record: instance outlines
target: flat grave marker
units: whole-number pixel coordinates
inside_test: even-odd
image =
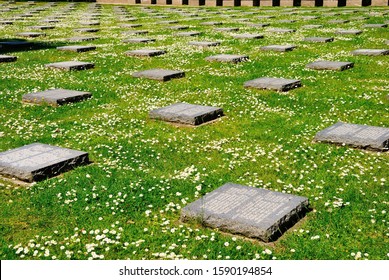
[[[306,65],[306,68],[317,70],[336,70],[341,71],[352,68],[354,65],[354,63],[353,62],[349,62],[329,61],[316,61]]]
[[[148,57],[152,57],[162,55],[166,53],[164,50],[148,49],[141,49],[137,50],[133,50],[125,52],[126,55],[129,56],[135,56]]]
[[[89,69],[94,68],[94,64],[92,63],[87,62],[69,61],[64,61],[66,62],[61,62],[46,64],[45,66],[49,68],[59,69],[64,70],[70,71],[75,70],[85,70]]]
[[[276,33],[292,33],[297,31],[295,29],[291,29],[277,28],[270,28],[265,31]]]
[[[81,46],[76,45],[72,46],[67,46],[57,47],[57,50],[65,51],[78,52],[85,52],[93,50],[97,49],[96,48],[95,46]]]
[[[304,38],[304,41],[309,42],[315,42],[324,43],[333,42],[334,40],[334,38],[330,37],[308,37]]]
[[[64,40],[71,42],[76,42],[91,41],[98,39],[98,37],[82,37],[76,36],[78,37],[72,37]]]
[[[341,145],[343,144],[359,148],[383,151],[389,150],[389,128],[373,126],[362,125],[356,124],[350,124],[342,122],[339,122],[317,133],[314,138],[315,141],[322,142],[332,143]]]
[[[316,29],[324,27],[322,26],[324,25],[312,24],[310,25],[303,25],[302,28],[307,29]]]
[[[250,40],[251,39],[260,39],[264,38],[264,35],[260,34],[250,34],[247,33],[243,34],[239,34],[233,35],[233,38],[236,39]]]
[[[388,27],[388,24],[366,24],[361,27],[365,28],[384,28]]]
[[[0,63],[9,62],[13,62],[17,60],[17,57],[16,56],[4,55],[0,55]]]
[[[198,36],[201,35],[201,32],[198,32],[194,31],[192,32],[182,32],[176,33],[177,36],[184,37]]]
[[[374,56],[387,55],[389,54],[389,50],[387,49],[359,49],[351,52],[351,54],[355,55],[359,55]]]
[[[345,35],[358,35],[363,33],[363,31],[359,30],[349,29],[351,30],[340,30],[336,31],[336,34]]]
[[[81,151],[74,150],[38,143],[35,143],[0,153],[0,174],[4,176],[17,178],[17,179],[28,182],[38,181],[55,176],[81,165],[84,165],[89,163],[88,153]]]
[[[288,91],[296,88],[301,86],[301,81],[299,80],[290,79],[278,78],[266,77],[262,77],[252,80],[248,81],[244,83],[244,87],[246,88],[265,89],[281,91]]]
[[[152,69],[136,72],[131,75],[134,77],[141,78],[145,78],[162,81],[168,81],[175,78],[180,78],[185,77],[185,72],[181,71],[173,70],[161,69],[155,68],[157,69]]]
[[[202,47],[206,47],[219,46],[220,44],[220,42],[201,41],[192,41],[188,43],[190,45]]]
[[[185,103],[177,103],[168,106],[150,111],[149,116],[152,119],[157,119],[169,122],[191,125],[197,126],[202,124],[216,119],[223,116],[223,112],[222,108],[216,107],[197,105]]]
[[[274,241],[288,229],[305,216],[309,209],[309,203],[308,198],[259,188],[240,185],[232,183],[228,183],[207,194],[203,197],[189,204],[181,210],[181,221],[197,220],[209,227],[236,234],[242,235],[251,238],[255,238],[267,242]]]
[[[124,40],[121,42],[126,43],[148,43],[157,41],[155,39],[147,38],[129,38]]]
[[[23,95],[22,100],[23,102],[41,104],[47,104],[56,106],[80,101],[90,98],[92,93],[79,91],[63,89],[53,89],[40,92],[31,93]]]
[[[283,52],[292,51],[292,50],[297,47],[293,45],[267,45],[269,46],[264,46],[260,48],[261,50],[270,51],[274,51]]]
[[[218,54],[220,55],[215,55],[204,58],[208,61],[224,62],[228,62],[235,63],[246,61],[250,58],[249,57],[245,55],[241,55],[223,54]]]
[[[22,32],[17,34],[18,36],[27,37],[33,38],[42,36],[46,36],[45,35],[44,33],[36,32]]]

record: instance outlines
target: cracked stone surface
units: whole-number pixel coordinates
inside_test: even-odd
[[[216,119],[223,116],[223,109],[218,107],[206,106],[198,105],[183,103],[177,103],[168,106],[150,111],[149,116],[152,119],[157,119],[169,122],[171,122],[192,125],[199,125]]]
[[[88,153],[80,151],[38,143],[35,143],[0,153],[0,174],[9,177],[13,177],[28,182],[38,181],[55,176],[81,165],[88,164],[89,160]]]
[[[203,197],[184,207],[181,212],[181,221],[196,220],[206,226],[228,232],[262,240],[268,242],[275,240],[304,216],[308,210],[309,202],[307,198],[299,196],[231,183],[228,183],[207,194]]]

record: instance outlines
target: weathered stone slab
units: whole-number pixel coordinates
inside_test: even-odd
[[[0,47],[3,49],[11,50],[26,49],[34,46],[32,42],[24,41],[6,41],[4,42],[0,42]]]
[[[185,76],[185,72],[181,71],[174,70],[158,69],[149,69],[151,70],[147,70],[133,73],[132,76],[134,77],[145,78],[162,81],[168,81],[175,78],[181,78]]]
[[[201,32],[191,31],[193,32],[182,32],[176,33],[177,36],[184,37],[198,36],[201,35]]]
[[[336,34],[345,35],[358,35],[364,32],[360,30],[355,30],[351,29],[349,30],[340,30],[336,31]]]
[[[54,26],[30,26],[29,28],[33,29],[46,30],[53,29],[56,27]]]
[[[239,28],[231,27],[227,27],[223,28],[214,28],[214,31],[224,32],[228,32],[239,31]]]
[[[384,28],[388,27],[388,24],[367,24],[363,25],[363,28]]]
[[[1,20],[0,23],[0,25],[13,25],[13,21]]]
[[[127,31],[121,33],[124,35],[137,35],[146,34],[149,32],[146,30],[136,30],[132,31]]]
[[[270,23],[250,23],[246,25],[250,26],[255,27],[261,27],[259,28],[270,26]]]
[[[95,46],[80,46],[76,45],[78,46],[67,46],[57,47],[57,50],[65,51],[80,52],[85,52],[93,50],[97,49],[96,48]]]
[[[261,50],[266,50],[282,52],[292,51],[297,46],[289,45],[267,45],[269,46],[265,46],[261,47]]]
[[[247,34],[239,34],[233,35],[233,38],[238,39],[248,40],[253,39],[260,39],[264,38],[264,35],[260,34],[249,34],[245,33]]]
[[[389,149],[389,128],[382,127],[353,124],[339,122],[317,133],[314,139],[315,141],[349,145],[355,147],[366,149],[385,151]]]
[[[184,30],[189,28],[189,26],[179,25],[175,25],[177,26],[169,26],[168,29],[175,30]]]
[[[17,34],[18,36],[27,37],[33,38],[36,37],[45,36],[45,34],[44,33],[34,32],[22,32]]]
[[[93,33],[98,32],[101,30],[97,28],[78,28],[80,29],[75,29],[74,31],[82,33]]]
[[[301,86],[301,81],[299,80],[290,79],[276,78],[266,77],[262,77],[260,78],[248,81],[244,83],[244,87],[249,88],[263,89],[267,89],[281,91],[288,91]]]
[[[200,41],[192,41],[188,43],[190,45],[203,47],[207,47],[218,46],[220,45],[220,42],[216,42]]]
[[[238,55],[224,54],[220,54],[218,55],[217,55],[206,57],[207,62],[208,61],[227,62],[236,63],[245,61],[249,59],[249,57],[245,55]]]
[[[166,53],[166,52],[162,50],[148,49],[141,49],[137,50],[134,50],[125,52],[126,55],[131,56],[141,56],[152,57],[162,55]]]
[[[289,33],[296,32],[296,30],[295,29],[291,29],[275,28],[272,28],[265,30],[269,32],[280,33]]]
[[[350,21],[348,20],[332,20],[328,21],[328,23],[333,24],[342,24],[347,23]]]
[[[87,62],[69,61],[64,61],[66,62],[61,62],[48,64],[44,65],[49,68],[53,68],[58,69],[71,71],[74,70],[84,70],[94,68],[94,64],[92,63]]]
[[[199,125],[216,119],[223,116],[223,112],[222,108],[208,106],[196,105],[184,103],[178,103],[150,111],[149,117],[153,119],[157,119],[169,122],[171,122],[192,125]]]
[[[372,56],[387,55],[389,54],[389,50],[387,49],[360,49],[350,52],[354,55],[363,55]]]
[[[72,42],[76,42],[91,41],[98,39],[98,37],[71,37],[73,38],[64,39],[67,41]]]
[[[181,221],[197,220],[206,226],[219,229],[228,232],[262,240],[266,242],[274,241],[288,229],[305,216],[309,209],[309,203],[308,198],[264,189],[245,186],[232,183],[227,183],[194,202],[189,204],[182,209],[181,216]]]
[[[155,39],[147,38],[128,38],[130,39],[126,39],[121,42],[126,43],[146,43],[153,42],[157,41]]]
[[[213,26],[217,25],[221,25],[224,23],[220,22],[217,22],[214,21],[210,22],[204,22],[200,24],[202,25]]]
[[[307,29],[316,29],[324,27],[322,26],[324,25],[320,25],[316,24],[317,25],[306,25],[302,26],[302,28]]]
[[[352,62],[347,62],[329,61],[316,61],[307,65],[306,64],[306,68],[318,70],[336,70],[341,71],[352,68],[354,65],[354,63]]]
[[[41,92],[30,93],[23,95],[22,100],[24,102],[40,104],[58,105],[62,105],[64,104],[77,102],[92,97],[91,93],[87,92],[78,91],[62,89],[51,89],[53,90],[48,90]]]
[[[331,42],[335,39],[331,37],[307,37],[303,39],[305,40],[303,41],[312,42],[317,42],[324,43]]]
[[[17,60],[17,57],[16,56],[4,55],[0,55],[0,63],[7,62],[13,62]]]
[[[143,25],[141,24],[122,24],[121,27],[128,28],[135,28],[140,27]]]
[[[55,176],[81,165],[88,164],[89,160],[88,153],[49,145],[38,143],[32,144],[0,153],[0,174],[4,176],[17,178],[18,179],[29,182],[38,181]]]

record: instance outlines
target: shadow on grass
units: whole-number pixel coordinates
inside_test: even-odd
[[[19,52],[35,50],[50,49],[51,49],[68,44],[65,42],[49,42],[33,41],[29,41],[24,39],[14,38],[8,38],[6,39],[0,38],[0,54],[2,54],[10,52]]]

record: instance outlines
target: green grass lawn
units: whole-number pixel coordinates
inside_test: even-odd
[[[317,132],[339,121],[377,126],[389,127],[389,56],[353,56],[350,51],[367,48],[388,49],[389,28],[363,28],[366,23],[383,23],[389,20],[389,8],[266,8],[252,7],[232,8],[160,7],[122,6],[128,17],[120,14],[119,6],[105,5],[101,8],[100,24],[98,33],[81,34],[73,30],[84,27],[80,22],[88,20],[86,15],[93,13],[89,3],[74,4],[74,9],[63,12],[71,4],[61,3],[12,25],[0,25],[0,42],[18,37],[18,33],[32,30],[29,26],[46,24],[39,21],[50,16],[58,17],[55,29],[43,30],[46,36],[28,40],[45,43],[41,48],[27,51],[0,51],[19,57],[15,63],[0,63],[0,152],[35,142],[39,142],[88,152],[93,163],[29,186],[17,185],[6,179],[0,179],[0,259],[308,259],[389,259],[388,177],[389,171],[388,153],[366,151],[344,146],[316,143],[312,141]],[[180,209],[227,182],[231,182],[308,197],[313,211],[275,242],[267,244],[203,227],[196,223],[181,223]],[[226,116],[216,122],[198,127],[180,127],[148,118],[148,111],[177,102],[222,107]],[[22,104],[22,95],[51,88],[62,88],[92,92],[93,98],[83,102],[57,107]],[[244,89],[243,82],[264,76],[301,80],[303,87],[284,93],[267,90]],[[162,68],[185,71],[187,77],[163,83],[131,77],[132,73],[152,68]],[[342,72],[309,70],[304,65],[317,60],[351,61],[355,63],[354,68]],[[93,70],[66,72],[46,68],[44,64],[70,60],[93,62],[96,66]],[[0,1],[1,18],[7,20],[48,4],[43,2],[31,7],[21,3],[10,5]],[[208,56],[222,53],[248,55],[249,61],[236,64],[209,62],[204,59]],[[166,55],[150,58],[128,57],[123,52],[142,48],[165,49]],[[57,51],[57,45],[96,45],[96,51],[81,53]],[[287,53],[261,51],[260,47],[274,44],[291,44],[298,47]],[[177,31],[166,28],[173,25],[188,25],[190,31],[199,31],[202,35],[194,37],[177,37]],[[237,32],[217,32],[214,27],[200,24],[208,21],[224,22],[221,27],[240,27]],[[238,40],[231,36],[238,33],[257,33],[265,35],[262,40]],[[220,47],[202,48],[188,45],[188,41],[221,41]],[[145,44],[128,44],[121,41],[130,37],[155,38],[156,42]],[[67,38],[81,36],[99,36],[94,42],[68,43]],[[304,37],[335,37],[332,43],[303,42]],[[336,35],[337,29],[361,29],[361,35]],[[268,32],[268,28],[290,28],[298,31],[284,34]],[[128,30],[148,30],[148,34],[132,36],[123,35]],[[347,19],[348,23],[340,24],[328,23],[334,19]],[[269,27],[253,27],[248,23],[270,23]],[[308,24],[321,24],[319,29],[304,29]],[[136,23],[142,27],[127,28],[120,25]],[[159,23],[167,20],[178,20],[175,24]],[[285,19],[296,20],[290,23],[278,22]],[[275,18],[258,19],[267,14]],[[305,19],[313,14],[317,19]],[[16,6],[18,10],[5,10]]]

